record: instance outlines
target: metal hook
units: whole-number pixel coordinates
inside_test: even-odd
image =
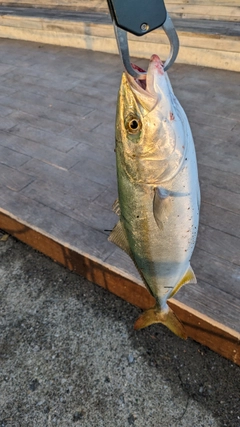
[[[122,59],[123,64],[126,70],[132,77],[137,78],[141,78],[141,76],[146,74],[146,72],[140,72],[132,67],[130,60],[128,42],[127,36],[127,32],[116,25],[115,21],[113,21],[116,39],[117,41],[119,53]],[[166,34],[170,43],[170,54],[164,64],[164,70],[167,71],[171,66],[174,62],[178,54],[179,48],[179,39],[176,31],[172,21],[170,17],[167,12],[166,20],[162,26],[162,27]]]

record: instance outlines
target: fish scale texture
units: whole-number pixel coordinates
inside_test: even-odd
[[[240,426],[239,398],[240,369],[228,361],[191,340],[184,342],[159,324],[138,332],[133,331],[133,322],[139,314],[139,310],[97,286],[61,267],[13,238],[9,238],[6,242],[0,242],[1,345],[0,395],[1,414],[0,427],[44,427],[48,426],[75,427],[130,427],[177,427]]]

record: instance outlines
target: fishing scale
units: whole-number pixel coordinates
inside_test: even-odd
[[[130,61],[129,52],[127,33],[131,33],[137,36],[141,36],[150,32],[158,28],[162,27],[168,37],[170,44],[170,54],[164,64],[164,68],[165,72],[174,62],[177,56],[179,49],[179,39],[172,21],[166,10],[165,5],[163,0],[107,0],[111,17],[113,22],[116,38],[120,55],[124,66],[127,72],[135,78],[139,78],[147,72],[141,72],[133,68]]]

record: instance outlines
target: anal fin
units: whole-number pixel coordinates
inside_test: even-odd
[[[196,284],[197,282],[196,276],[195,275],[191,266],[189,266],[188,270],[172,291],[169,297],[170,298],[174,296],[179,290],[183,285],[190,283]]]
[[[132,256],[126,233],[122,224],[120,220],[118,222],[113,229],[108,238],[109,241],[112,242],[124,251],[132,258]]]

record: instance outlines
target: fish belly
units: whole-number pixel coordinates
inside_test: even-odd
[[[190,260],[194,247],[197,234],[198,218],[197,194],[192,194],[191,188],[188,188],[187,183],[191,186],[191,180],[182,174],[182,182],[186,183],[184,190],[179,181],[179,176],[172,181],[168,183],[168,187],[179,196],[170,196],[168,209],[164,212],[163,225],[160,230],[154,216],[154,197],[155,187],[148,184],[138,184],[130,181],[125,173],[121,173],[118,180],[119,192],[119,201],[121,212],[121,221],[125,229],[133,259],[149,290],[160,304],[167,299],[168,296],[183,277],[190,265]],[[185,168],[185,175],[187,175],[187,168]]]

